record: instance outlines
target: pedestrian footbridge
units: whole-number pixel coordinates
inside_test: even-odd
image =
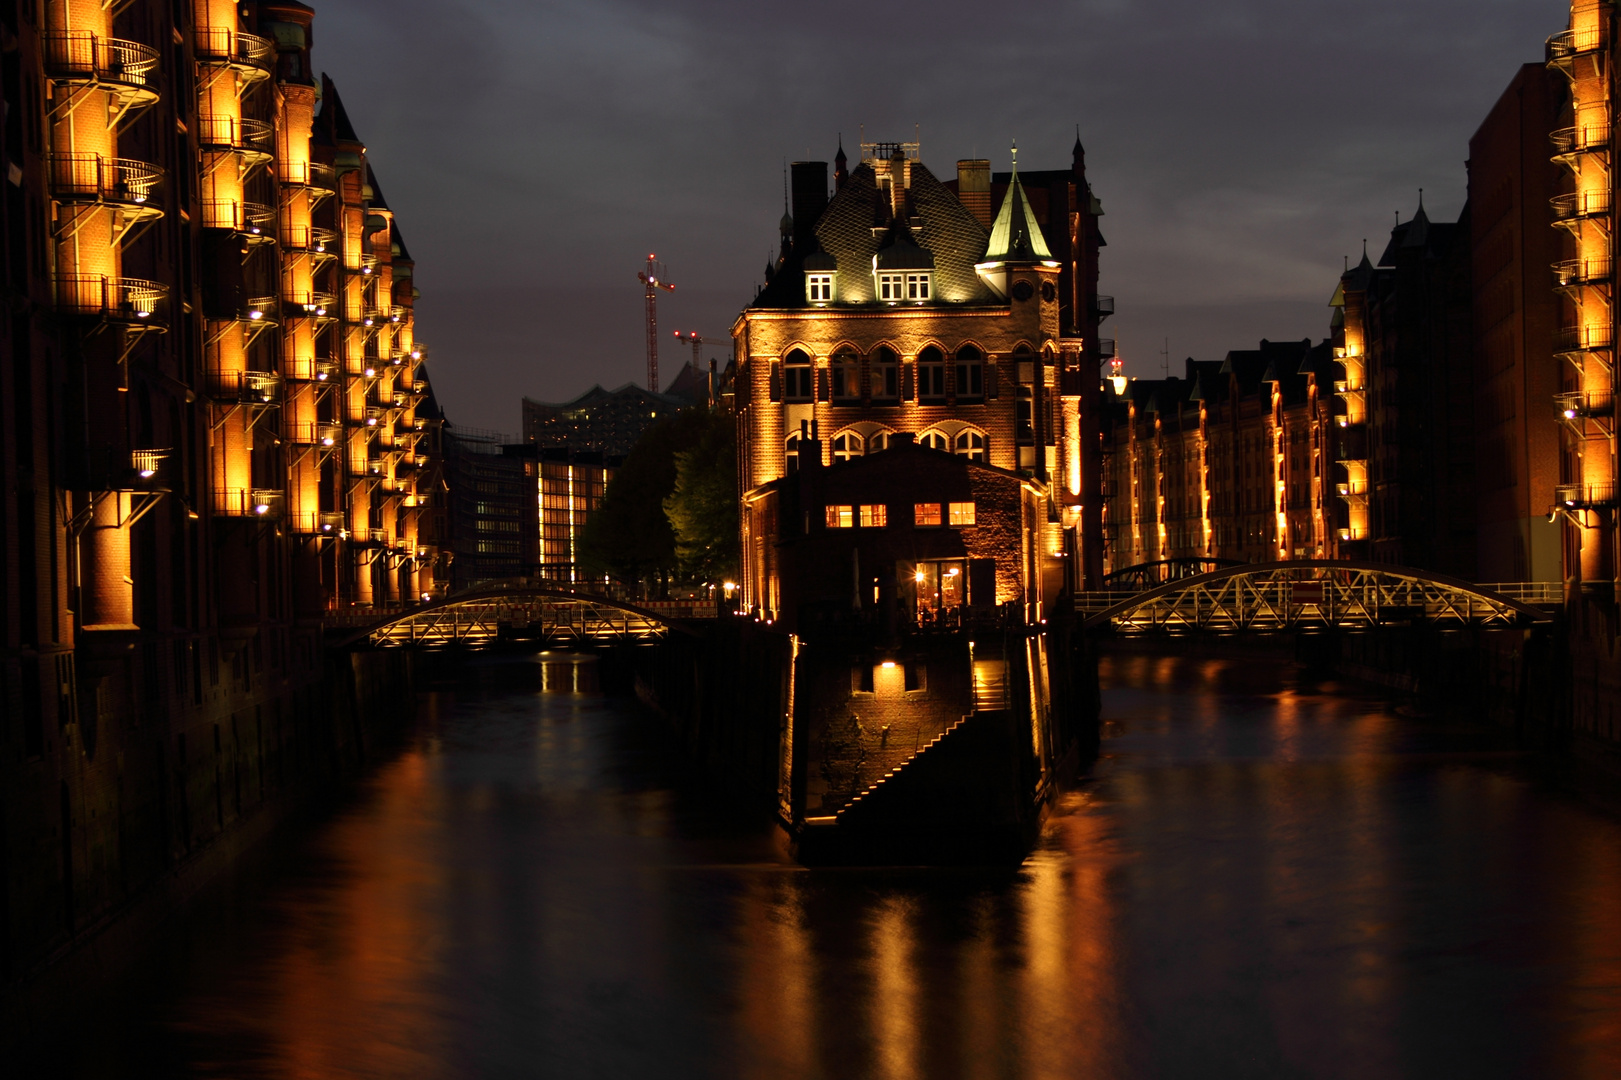
[[[715,615],[714,602],[652,602],[645,606],[600,595],[525,586],[478,589],[404,611],[379,615],[376,620],[352,627],[340,645],[409,646],[488,645],[504,637],[517,637],[555,647],[657,641],[667,636],[682,619]]]
[[[1342,560],[1302,560],[1286,562],[1230,565],[1145,589],[1078,593],[1075,607],[1085,630],[1129,635],[1374,629],[1382,626],[1408,624],[1520,626],[1551,622],[1563,599],[1563,583],[1475,584],[1406,567]]]

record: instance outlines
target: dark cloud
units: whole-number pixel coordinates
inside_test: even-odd
[[[1317,0],[1083,0],[1071,3],[883,5],[836,0],[811,6],[736,0],[528,2],[520,0],[353,0],[323,6],[317,20],[317,60],[336,80],[419,262],[420,334],[432,346],[434,382],[454,419],[475,426],[515,429],[520,395],[555,398],[643,377],[644,341],[637,268],[653,250],[679,288],[660,303],[661,327],[724,335],[757,283],[775,240],[785,159],[831,159],[840,132],[853,156],[861,124],[872,138],[908,137],[921,124],[924,159],[944,177],[960,156],[989,155],[1003,168],[1013,137],[1028,168],[1064,166],[1078,122],[1105,214],[1104,291],[1116,295],[1120,314],[1109,325],[1133,369],[1153,374],[1167,336],[1173,356],[1213,357],[1258,340],[1321,336],[1340,260],[1412,212],[1421,186],[1432,217],[1451,219],[1463,205],[1467,140],[1520,63],[1540,59],[1543,38],[1565,25],[1563,0],[1367,0],[1355,6]],[[661,353],[670,372],[691,353],[671,342]]]

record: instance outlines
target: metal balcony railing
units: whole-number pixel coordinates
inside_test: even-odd
[[[331,165],[311,161],[297,162],[288,160],[281,164],[280,181],[287,186],[302,187],[328,195],[335,191],[335,171]]]
[[[359,269],[362,274],[369,275],[373,272],[378,264],[378,257],[373,253],[362,253],[359,258]]]
[[[1617,506],[1617,495],[1616,486],[1613,482],[1600,484],[1580,484],[1558,485],[1555,489],[1555,500],[1557,505],[1569,509],[1596,509]]]
[[[291,249],[329,257],[337,257],[337,235],[333,230],[316,226],[284,223],[281,230],[281,240],[284,247]]]
[[[51,195],[58,200],[100,202],[117,205],[155,215],[161,214],[161,210],[152,200],[165,175],[161,166],[128,159],[107,158],[94,154],[58,154],[48,156],[47,162]]]
[[[1339,482],[1336,486],[1337,494],[1343,498],[1365,497],[1368,492],[1368,483],[1364,481]]]
[[[386,421],[388,410],[380,407],[372,406],[367,406],[364,411],[364,422],[367,427],[376,427],[384,421]]]
[[[1116,339],[1102,338],[1097,339],[1097,347],[1096,352],[1097,356],[1103,359],[1110,359],[1116,356]]]
[[[240,399],[242,403],[254,405],[272,405],[281,402],[283,388],[282,379],[279,373],[252,371],[242,373],[240,387]]]
[[[279,490],[263,489],[216,489],[214,499],[215,513],[227,517],[261,518],[273,520],[281,517],[285,508],[285,493]]]
[[[273,296],[252,297],[247,300],[243,316],[248,322],[255,323],[274,324],[278,308],[277,298]]]
[[[268,123],[255,119],[207,114],[197,116],[198,136],[199,142],[204,149],[219,151],[235,151],[251,157],[269,159],[274,146],[274,130]]]
[[[205,27],[196,27],[194,43],[195,55],[200,62],[214,64],[227,64],[251,79],[265,77],[274,63],[275,53],[274,43],[266,38],[225,27]]]
[[[1589,121],[1578,125],[1553,130],[1550,136],[1556,155],[1561,156],[1608,151],[1611,134],[1607,120],[1598,122]]]
[[[172,453],[171,448],[135,450],[131,452],[130,459],[131,486],[136,489],[150,489],[159,487],[165,482],[166,464]]]
[[[1574,352],[1611,349],[1614,343],[1614,332],[1612,327],[1604,325],[1567,327],[1557,332],[1555,336],[1555,350],[1559,352]]]
[[[1097,317],[1102,318],[1115,314],[1115,300],[1114,296],[1097,295],[1093,297],[1092,311]]]
[[[302,292],[290,290],[283,295],[281,302],[289,317],[293,318],[306,317],[325,318],[335,302],[333,294],[321,292]]]
[[[1613,419],[1615,414],[1616,398],[1612,391],[1576,391],[1555,395],[1555,405],[1563,419],[1570,420],[1585,418],[1596,418]]]
[[[1551,65],[1567,61],[1581,54],[1595,52],[1603,47],[1603,34],[1600,26],[1578,30],[1567,30],[1549,37],[1546,43],[1546,62]]]
[[[1566,193],[1549,199],[1553,218],[1556,223],[1607,215],[1611,212],[1611,193],[1607,190],[1594,190],[1592,191]]]
[[[94,317],[135,326],[160,326],[164,324],[163,309],[169,294],[168,286],[157,282],[133,278],[118,278],[94,275],[58,275],[55,280],[57,310],[70,316]]]
[[[154,100],[158,97],[160,89],[159,75],[160,55],[156,48],[125,40],[101,37],[86,30],[45,34],[45,66],[50,77],[59,81],[96,83]]]
[[[204,200],[202,204],[203,227],[208,228],[230,229],[242,233],[251,240],[269,241],[274,238],[276,213],[274,208],[262,204],[237,200]]]
[[[1607,283],[1613,278],[1615,264],[1612,258],[1569,259],[1554,263],[1551,267],[1557,287],[1565,288]]]
[[[317,527],[322,534],[346,535],[347,531],[345,524],[345,515],[341,512],[319,512],[316,517]]]
[[[317,425],[316,438],[319,445],[330,448],[342,444],[344,436],[344,429],[342,424],[324,422]]]
[[[335,381],[341,373],[341,367],[338,361],[317,359],[314,364],[316,381],[321,382]]]

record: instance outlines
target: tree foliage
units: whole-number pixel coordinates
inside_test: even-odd
[[[590,568],[631,583],[655,578],[661,583],[680,570],[708,578],[704,567],[724,565],[727,551],[735,563],[737,517],[735,427],[732,418],[702,409],[688,409],[649,428],[628,454],[607,487],[602,504],[587,521],[581,536],[581,559]]]
[[[738,561],[738,480],[735,422],[725,414],[710,414],[696,444],[676,454],[677,481],[663,505],[675,536],[677,557],[682,572],[695,579],[716,584],[735,572]]]

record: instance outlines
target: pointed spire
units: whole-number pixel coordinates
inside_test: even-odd
[[[1029,260],[1048,259],[1052,257],[1018,177],[1017,168],[1017,150],[1015,142],[1012,151],[1013,158],[1012,175],[1008,189],[993,225],[985,261]]]
[[[840,133],[837,152],[834,160],[835,166],[834,177],[836,190],[842,189],[847,178],[847,158],[842,146],[842,133]]]

